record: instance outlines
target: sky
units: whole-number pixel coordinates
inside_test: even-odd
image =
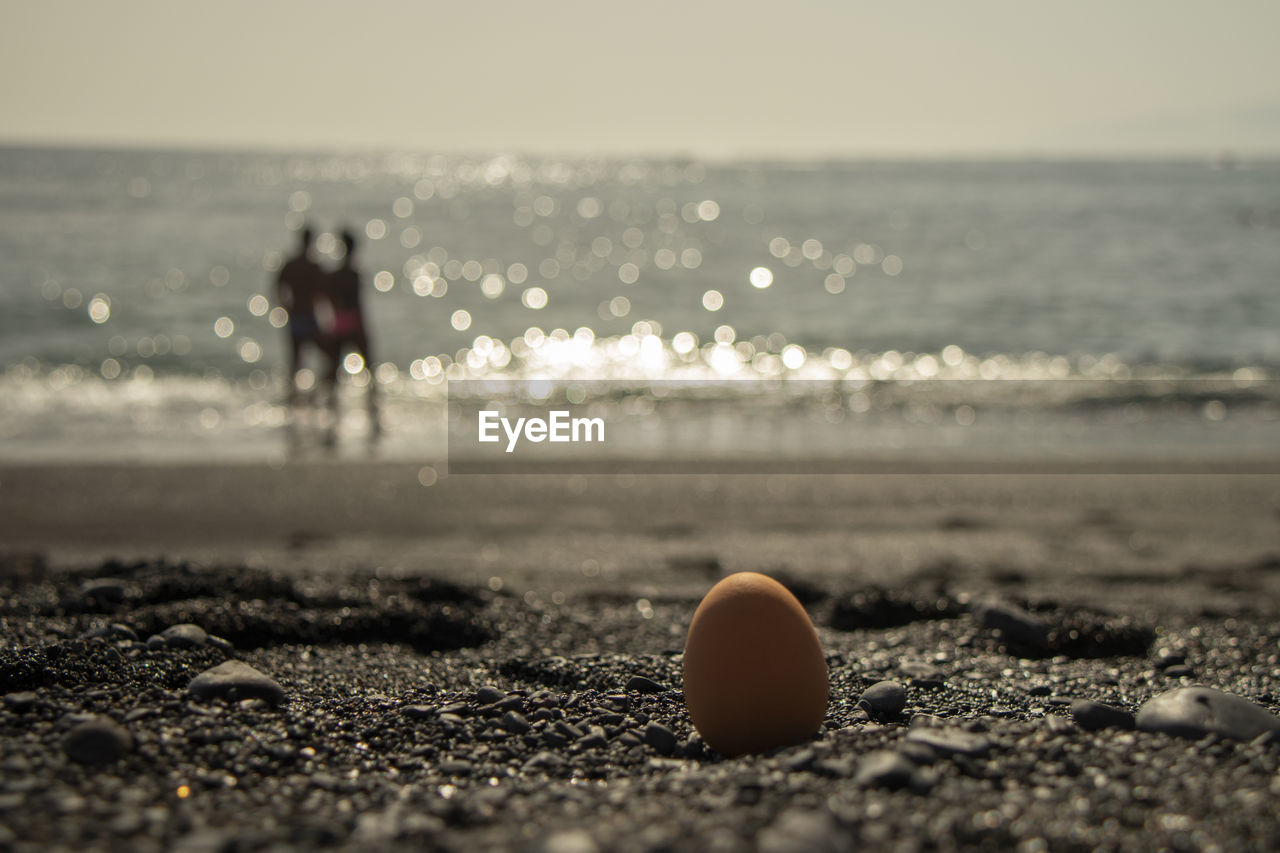
[[[370,0],[342,3],[325,0],[77,0],[0,0],[0,144],[386,149],[618,154],[691,154],[711,157],[1091,153],[1280,152],[1280,4],[1272,0],[1073,0],[1069,3],[1016,0],[648,1],[640,5],[598,0]]]

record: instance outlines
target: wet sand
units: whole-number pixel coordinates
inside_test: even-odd
[[[715,563],[713,572],[784,569],[813,578],[902,583],[921,573],[967,580],[1016,573],[1041,589],[1087,599],[1134,581],[1230,573],[1280,549],[1280,475],[1180,474],[1190,462],[1161,474],[961,474],[941,473],[818,475],[441,475],[432,486],[421,485],[419,464],[304,463],[275,468],[265,465],[184,465],[12,466],[0,469],[0,538],[10,550],[41,552],[53,566],[89,565],[105,557],[174,557],[209,563],[246,563],[282,572],[322,572],[351,568],[433,574],[482,585],[495,577],[518,589],[679,586],[692,594],[706,585],[705,566]]]

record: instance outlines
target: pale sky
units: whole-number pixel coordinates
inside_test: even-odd
[[[1096,152],[1204,153],[1224,149],[1280,153],[1280,3],[1275,0],[1072,0],[1066,3],[1025,0],[788,0],[784,2],[665,0],[626,4],[604,0],[370,0],[342,3],[325,0],[0,0],[0,143],[285,148],[401,148],[438,151],[805,156]]]

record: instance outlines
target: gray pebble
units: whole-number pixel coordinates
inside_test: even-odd
[[[496,703],[506,698],[506,693],[492,686],[486,686],[478,689],[475,694],[475,698],[478,703],[482,705],[487,705]]]
[[[1198,739],[1210,734],[1238,740],[1250,740],[1266,732],[1280,732],[1280,718],[1248,699],[1211,688],[1197,686],[1172,689],[1149,699],[1138,712],[1136,722],[1138,728],[1145,731],[1166,733],[1178,736]]]
[[[23,713],[34,708],[39,701],[39,695],[32,691],[21,691],[10,693],[4,695],[3,700],[5,707],[17,713]]]
[[[96,717],[78,724],[64,737],[63,746],[66,754],[75,761],[87,764],[100,764],[113,762],[133,749],[134,741],[128,730],[109,718],[105,717]]]
[[[806,770],[813,766],[817,758],[817,753],[811,748],[803,748],[788,755],[782,759],[782,766],[789,771],[796,772]]]
[[[518,712],[509,710],[501,716],[500,723],[501,727],[510,732],[517,734],[523,734],[529,731],[531,727],[525,717]]]
[[[577,746],[584,749],[606,748],[607,744],[607,739],[606,734],[602,728],[598,726],[591,726],[588,733],[577,741]]]
[[[182,623],[171,626],[160,633],[161,638],[167,646],[175,648],[191,648],[202,647],[208,643],[209,636],[205,630],[198,625],[190,623]]]
[[[909,741],[930,747],[941,755],[960,755],[976,757],[986,754],[991,749],[991,742],[983,736],[951,728],[917,727],[910,729],[907,735]]]
[[[138,641],[138,636],[129,626],[119,623],[110,623],[97,626],[83,635],[86,639],[101,639],[111,641]]]
[[[906,704],[906,692],[904,687],[896,681],[887,680],[875,683],[866,689],[862,694],[859,700],[859,706],[863,707],[874,717],[896,717],[901,713]]]
[[[555,731],[563,736],[572,740],[576,740],[581,738],[586,734],[581,728],[565,720],[557,720],[553,725]]]
[[[128,583],[121,579],[108,577],[88,580],[81,586],[81,594],[86,599],[91,599],[103,602],[118,603],[124,601],[128,594]]]
[[[1194,676],[1194,670],[1189,666],[1185,664],[1178,664],[1164,668],[1163,673],[1166,677],[1173,678],[1191,677]]]
[[[638,675],[634,675],[627,682],[625,689],[630,692],[631,691],[650,694],[663,692],[665,689],[662,685],[644,676]]]
[[[446,775],[453,776],[469,776],[472,771],[472,764],[464,759],[453,758],[443,761],[437,766],[440,772]]]
[[[858,763],[854,779],[855,783],[865,786],[875,786],[893,788],[901,788],[910,784],[915,773],[915,764],[899,753],[885,750],[870,753]]]
[[[493,708],[500,711],[516,711],[523,712],[524,708],[524,698],[514,695],[492,704]]]
[[[678,740],[674,733],[659,723],[651,722],[645,728],[643,734],[644,742],[653,748],[659,754],[669,756],[674,754],[678,744]]]
[[[563,766],[564,760],[555,753],[547,751],[539,751],[523,763],[522,769],[527,772],[528,770],[541,768],[546,769],[554,769]]]
[[[223,638],[213,635],[208,635],[208,644],[225,652],[229,653],[234,650],[234,645],[229,641]]]
[[[1070,705],[1070,714],[1079,727],[1087,731],[1095,731],[1108,728],[1133,729],[1135,724],[1134,715],[1124,710],[1090,700],[1077,700]]]
[[[275,680],[245,663],[237,660],[228,660],[196,676],[188,686],[189,693],[199,699],[223,698],[236,701],[249,698],[260,698],[272,704],[278,704],[285,699],[284,689]]]
[[[436,717],[436,709],[430,706],[424,705],[408,705],[400,708],[400,713],[406,717],[416,720],[430,719]]]
[[[975,614],[985,627],[999,631],[1003,638],[1011,642],[1044,650],[1049,649],[1049,626],[1021,608],[1009,604],[999,603],[989,603],[976,607]]]

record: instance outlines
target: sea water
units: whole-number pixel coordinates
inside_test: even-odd
[[[355,231],[374,363],[349,358],[342,373],[343,438],[367,429],[359,396],[376,386],[389,432],[383,455],[432,455],[443,436],[438,406],[449,380],[483,378],[913,380],[1227,377],[1253,386],[1247,407],[1198,398],[1182,411],[1197,427],[1248,416],[1254,451],[1268,446],[1253,428],[1270,423],[1275,409],[1255,388],[1280,368],[1280,163],[1097,161],[706,162],[393,153],[301,153],[0,149],[0,455],[6,459],[259,457],[277,447],[299,418],[282,405],[284,329],[271,309],[273,277],[306,223],[318,230],[321,263],[339,262],[343,227]],[[1024,417],[1054,421],[1053,409],[1021,396]],[[972,426],[972,418],[946,410],[948,428]],[[893,442],[911,444],[915,430],[891,430]],[[721,444],[733,453],[734,430],[726,429]],[[835,420],[862,414],[851,402]],[[744,394],[739,412],[758,410]]]

